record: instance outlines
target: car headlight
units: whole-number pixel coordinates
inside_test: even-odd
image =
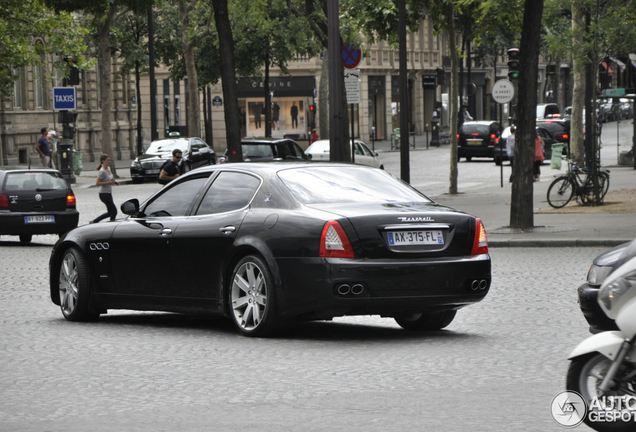
[[[625,293],[631,288],[636,286],[636,271],[633,271],[615,279],[615,280],[600,289],[598,296],[598,301],[604,310],[608,312],[612,311]],[[616,318],[611,316],[610,316],[612,318]]]
[[[591,285],[596,286],[600,286],[611,272],[614,268],[610,266],[599,266],[593,264],[590,268],[587,277],[587,282]]]

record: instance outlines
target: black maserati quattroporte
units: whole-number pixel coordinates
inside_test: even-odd
[[[224,164],[202,168],[179,177],[141,204],[136,200],[129,200],[121,206],[128,218],[116,222],[81,226],[71,231],[56,243],[50,259],[50,295],[68,321],[92,320],[112,309],[154,310],[187,313],[208,313],[229,316],[240,333],[255,337],[275,334],[291,321],[319,320],[348,315],[377,315],[394,318],[400,326],[410,330],[434,330],[449,326],[458,309],[483,299],[491,286],[491,265],[484,225],[478,218],[436,203],[381,169],[346,164],[290,162]]]

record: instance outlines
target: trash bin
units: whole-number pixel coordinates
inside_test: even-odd
[[[551,169],[556,169],[560,170],[562,162],[562,155],[564,144],[562,143],[553,143],[551,148],[552,152],[551,157],[551,163],[550,165]]]
[[[82,156],[82,155],[81,151],[74,151],[73,154],[73,167],[74,173],[75,175],[79,175],[83,169]]]

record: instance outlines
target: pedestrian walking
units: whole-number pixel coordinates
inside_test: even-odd
[[[540,176],[541,172],[540,167],[545,159],[545,145],[543,139],[537,135],[535,139],[535,147],[534,170],[534,182],[540,182]]]
[[[182,158],[182,151],[178,149],[174,149],[172,152],[173,159],[167,162],[162,166],[159,177],[158,182],[164,185],[168,183],[172,180],[180,176],[180,172],[179,163]]]
[[[312,129],[311,138],[311,142],[312,144],[318,140],[319,140],[319,136],[316,131],[316,129]]]
[[[100,163],[96,169],[98,173],[96,184],[99,188],[99,198],[106,206],[107,210],[108,211],[88,223],[97,223],[110,216],[110,221],[114,221],[117,214],[117,209],[113,201],[112,194],[112,185],[118,185],[117,181],[115,181],[110,169],[112,163],[112,159],[108,155],[104,154],[100,156]]]
[[[506,141],[506,149],[509,160],[510,161],[511,171],[509,182],[512,182],[512,172],[514,165],[514,157],[515,139],[515,135],[516,129],[513,125],[510,128],[510,134]]]
[[[291,113],[292,123],[292,128],[297,128],[298,126],[298,107],[296,106],[296,102],[294,101],[291,108],[290,115]],[[295,123],[295,127],[294,125]]]
[[[38,140],[36,145],[36,149],[40,156],[41,162],[43,167],[48,168],[53,168],[51,157],[51,148],[48,139],[49,130],[46,126],[41,129],[41,136]]]

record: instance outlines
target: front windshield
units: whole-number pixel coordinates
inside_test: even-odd
[[[174,149],[178,149],[182,151],[185,151],[187,147],[187,143],[183,140],[171,139],[161,140],[152,142],[150,146],[146,151],[146,154],[171,153]]]
[[[394,203],[431,202],[429,199],[408,185],[402,182],[384,171],[365,167],[347,166],[335,166],[331,167],[317,166],[313,167],[294,168],[279,171],[278,175],[297,200],[304,204],[347,203],[353,202],[362,203]]]

